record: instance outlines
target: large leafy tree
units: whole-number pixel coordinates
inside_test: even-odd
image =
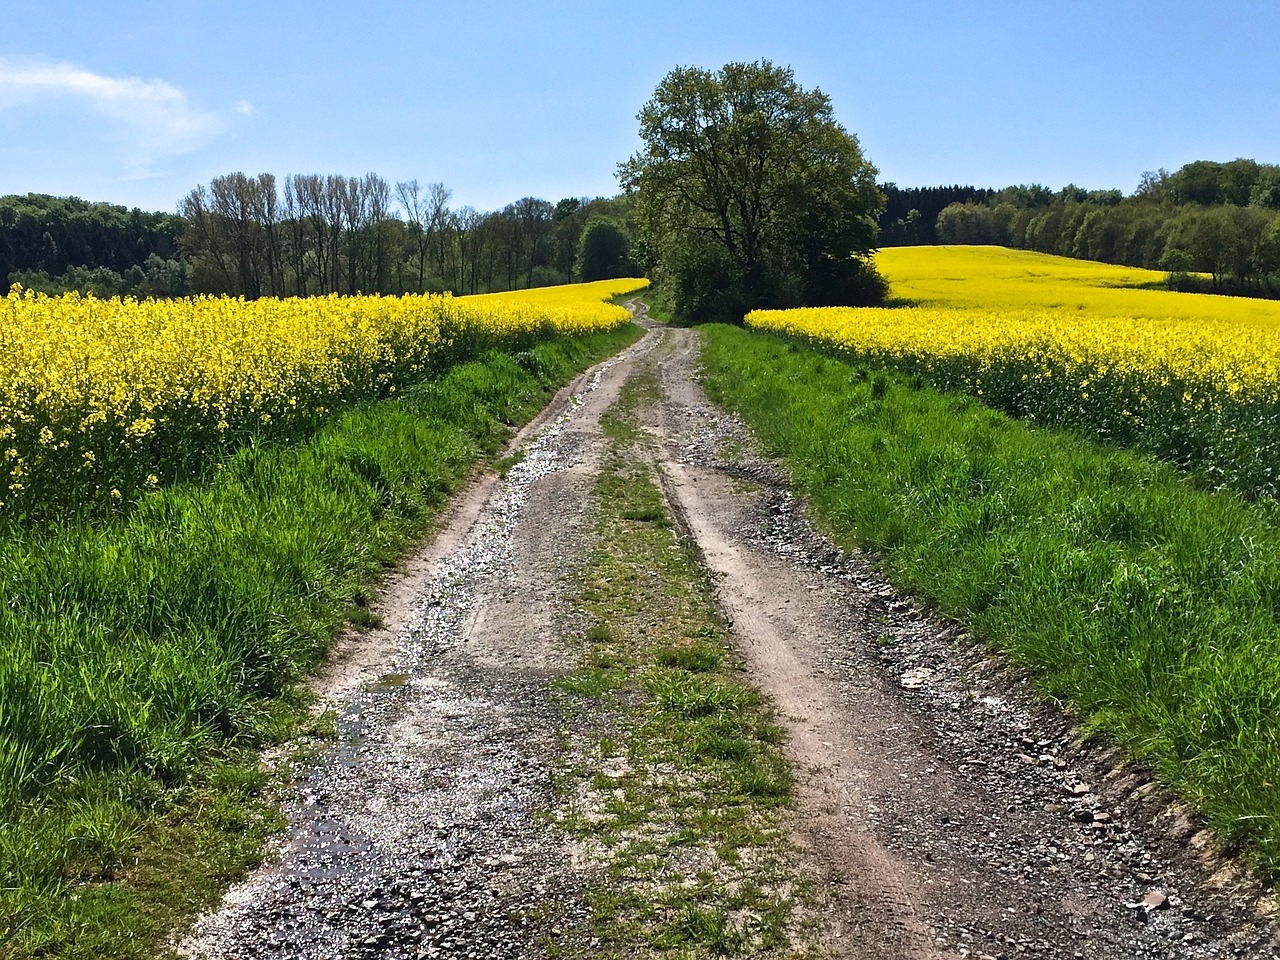
[[[877,171],[864,157],[857,140],[834,119],[830,100],[823,92],[799,87],[790,69],[764,62],[728,64],[718,72],[681,67],[668,74],[639,114],[642,149],[618,168],[622,186],[635,196],[648,270],[667,285],[679,320],[741,320],[744,310],[760,307],[876,302],[886,291],[870,260],[877,242],[877,220],[885,201],[875,182]]]
[[[599,215],[589,220],[582,232],[577,260],[577,277],[580,283],[635,275],[636,271],[628,256],[629,244],[624,230],[616,223]]]

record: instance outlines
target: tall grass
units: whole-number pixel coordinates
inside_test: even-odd
[[[786,459],[795,482],[839,541],[877,551],[894,581],[924,596],[1034,672],[1043,691],[1077,711],[1086,729],[1109,736],[1200,809],[1221,838],[1247,852],[1266,873],[1280,873],[1280,516],[1274,503],[1245,504],[1236,495],[1195,490],[1169,466],[1066,433],[1030,427],[961,395],[939,393],[904,375],[839,360],[766,334],[714,326],[705,330],[709,392],[746,417],[771,452]]]
[[[194,783],[206,784],[219,762],[276,736],[289,714],[295,683],[317,662],[353,604],[362,602],[370,580],[412,535],[423,530],[477,460],[544,403],[554,386],[638,336],[635,327],[575,338],[561,338],[516,354],[492,353],[404,391],[399,399],[365,404],[336,417],[304,443],[241,450],[208,484],[180,483],[145,496],[127,516],[99,526],[69,523],[0,543],[5,602],[0,608],[0,954],[91,956],[109,944],[112,955],[126,955],[119,905],[139,896],[128,884],[137,837],[170,801]],[[144,940],[128,949],[151,956]]]

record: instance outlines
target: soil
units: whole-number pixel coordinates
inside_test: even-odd
[[[181,951],[192,957],[465,957],[590,956],[596,952],[582,892],[600,878],[582,849],[554,825],[564,734],[552,682],[576,665],[573,574],[591,549],[591,489],[605,445],[599,422],[629,375],[656,369],[662,390],[640,418],[656,439],[663,489],[678,525],[700,549],[751,677],[777,708],[797,775],[794,841],[818,902],[818,950],[833,957],[1266,958],[1280,955],[1266,892],[1213,853],[1211,840],[1143,775],[1076,737],[1068,720],[1040,699],[1015,669],[885,583],[869,557],[841,552],[813,527],[778,467],[759,454],[746,427],[708,401],[698,383],[696,333],[649,324],[645,339],[568,387],[511,445],[524,456],[504,477],[485,475],[457,500],[432,543],[407,560],[373,607],[385,626],[343,638],[316,689],[337,718],[338,736],[294,762],[287,835],[257,874],[233,889],[219,911],[201,920]]]

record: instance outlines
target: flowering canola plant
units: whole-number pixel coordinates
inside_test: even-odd
[[[901,308],[821,308],[752,312],[747,325],[800,338],[873,363],[897,366],[939,387],[964,389],[1015,415],[1085,431],[1115,443],[1143,448],[1207,475],[1215,483],[1255,495],[1280,493],[1280,302],[1178,293],[1155,289],[1163,274],[997,248],[923,247],[884,249],[877,259],[895,294],[917,304]]]
[[[625,324],[630,314],[608,298],[643,287],[647,281],[628,279],[460,299],[447,295],[371,296],[244,300],[217,296],[172,300],[97,299],[73,293],[53,298],[14,287],[0,306],[0,515],[46,517],[85,502],[119,500],[192,471],[211,456],[264,436],[287,436],[308,428],[338,405],[389,394],[442,368],[493,348],[523,349],[551,335],[588,333]]]

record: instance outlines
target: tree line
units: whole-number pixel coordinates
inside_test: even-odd
[[[127,290],[153,296],[176,296],[187,292],[190,268],[178,245],[184,222],[175,214],[152,213],[117,205],[37,194],[0,196],[0,277],[48,292],[61,292],[68,289],[92,289],[107,296]]]
[[[885,207],[879,218],[880,245],[885,246],[937,244],[936,225],[939,214],[950,205],[956,203],[968,203],[985,204],[996,194],[994,189],[958,185],[933,187],[900,188],[894,182],[880,185],[885,197]]]
[[[263,296],[429,292],[477,293],[649,272],[680,293],[690,312],[735,314],[741,305],[815,301],[872,302],[881,294],[867,256],[876,245],[948,243],[993,244],[1165,271],[1172,287],[1280,297],[1280,166],[1243,159],[1228,162],[1196,161],[1177,170],[1146,173],[1134,193],[1032,184],[993,189],[961,185],[907,188],[869,182],[870,167],[852,138],[830,124],[826,96],[797,87],[786,70],[760,64],[734,66],[746,77],[742,91],[724,86],[733,71],[670,77],[662,109],[674,113],[696,79],[700,97],[723,100],[723,118],[686,117],[687,130],[661,128],[651,136],[683,136],[682,151],[731,144],[733,135],[760,155],[740,158],[743,169],[765,171],[752,196],[739,197],[713,184],[695,184],[716,201],[692,204],[686,167],[662,166],[639,154],[620,171],[629,193],[615,198],[567,198],[555,203],[528,196],[489,213],[452,205],[452,192],[443,183],[387,182],[381,176],[229,174],[192,189],[172,215],[40,194],[0,197],[0,278],[51,293],[75,289],[100,295],[177,296],[199,293]],[[800,147],[845,172],[839,193],[830,179],[802,187],[769,180],[774,169],[802,169],[810,160]],[[748,136],[763,117],[799,124],[784,137]],[[716,307],[727,291],[740,293],[728,311]],[[879,240],[864,225],[878,214]],[[813,117],[796,119],[808,96]]]
[[[205,292],[247,297],[368,293],[397,294],[451,290],[458,295],[639,274],[629,254],[635,227],[627,198],[566,198],[555,204],[528,196],[491,213],[451,206],[452,192],[442,183],[388,182],[376,174],[361,176],[294,174],[279,180],[273,175],[232,173],[190,190],[175,214],[154,214],[112,205],[38,195],[0,198],[0,274],[26,287],[52,293],[75,289],[99,295],[178,296]]]
[[[1127,196],[1118,190],[1086,190],[1071,184],[1056,192],[1037,184],[1006,187],[983,196],[959,197],[942,208],[927,229],[925,212],[913,207],[882,228],[883,242],[924,243],[995,244],[1084,259],[1166,271],[1171,287],[1264,296],[1280,296],[1280,166],[1239,158],[1231,162],[1195,161],[1172,173],[1165,170],[1144,174],[1136,190]]]

